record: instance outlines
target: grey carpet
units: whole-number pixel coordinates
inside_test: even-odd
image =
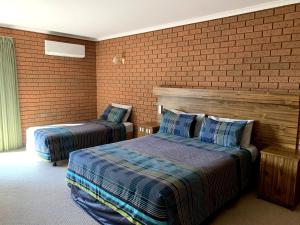
[[[0,224],[4,225],[93,225],[98,224],[82,210],[74,204],[70,197],[70,192],[65,182],[66,164],[55,167],[37,157],[25,152],[14,152],[10,153],[0,153]],[[256,198],[254,192],[242,196],[239,200],[229,206],[213,217],[210,224],[215,225],[293,225],[300,225],[300,205],[294,212],[287,209]]]

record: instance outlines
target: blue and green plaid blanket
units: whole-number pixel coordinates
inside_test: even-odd
[[[126,131],[125,127],[123,123],[118,124],[111,122],[103,120],[96,120],[87,122],[75,124],[68,124],[44,128],[38,129],[34,132],[34,147],[35,149],[41,157],[52,162],[63,160],[69,158],[69,153],[75,150],[81,149],[114,142],[121,141],[126,139]]]
[[[157,134],[121,142],[79,150],[71,153],[67,173],[67,183],[71,186],[75,186],[88,193],[101,203],[117,212],[134,224],[161,225],[198,225],[202,222],[214,211],[236,196],[239,192],[248,182],[248,175],[251,163],[251,155],[247,150],[221,147],[216,145],[201,143],[195,139],[159,133]]]

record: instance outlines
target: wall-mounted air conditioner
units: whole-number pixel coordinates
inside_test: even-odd
[[[59,56],[69,57],[80,58],[84,58],[85,56],[85,45],[73,44],[68,43],[60,42],[45,40],[45,53],[46,55]]]

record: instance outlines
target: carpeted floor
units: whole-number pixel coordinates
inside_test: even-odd
[[[93,225],[97,224],[95,221],[73,203],[70,197],[70,193],[65,181],[66,164],[55,167],[33,155],[23,151],[24,152],[0,153],[0,225],[7,225]],[[209,224],[215,225],[300,225],[300,204],[294,212],[287,209],[256,198],[255,192],[244,195],[237,201],[224,209],[213,217]]]

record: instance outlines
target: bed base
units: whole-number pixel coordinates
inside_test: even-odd
[[[102,204],[97,200],[84,191],[75,186],[71,184],[68,184],[71,190],[71,196],[74,202],[82,209],[91,216],[91,217],[102,225],[134,225],[118,213],[114,211],[108,207]],[[218,209],[213,212],[203,221],[202,225],[208,225],[212,222],[215,217],[219,213],[225,208],[235,203],[243,194],[248,193],[255,190],[255,185],[249,185],[245,189],[241,191],[235,196]],[[175,225],[178,223],[173,221]]]
[[[91,216],[98,222],[103,225],[134,225],[118,213],[114,211],[108,207],[102,204],[87,193],[76,187],[76,186],[69,184],[69,185],[71,189],[71,196],[74,202],[87,213]]]

